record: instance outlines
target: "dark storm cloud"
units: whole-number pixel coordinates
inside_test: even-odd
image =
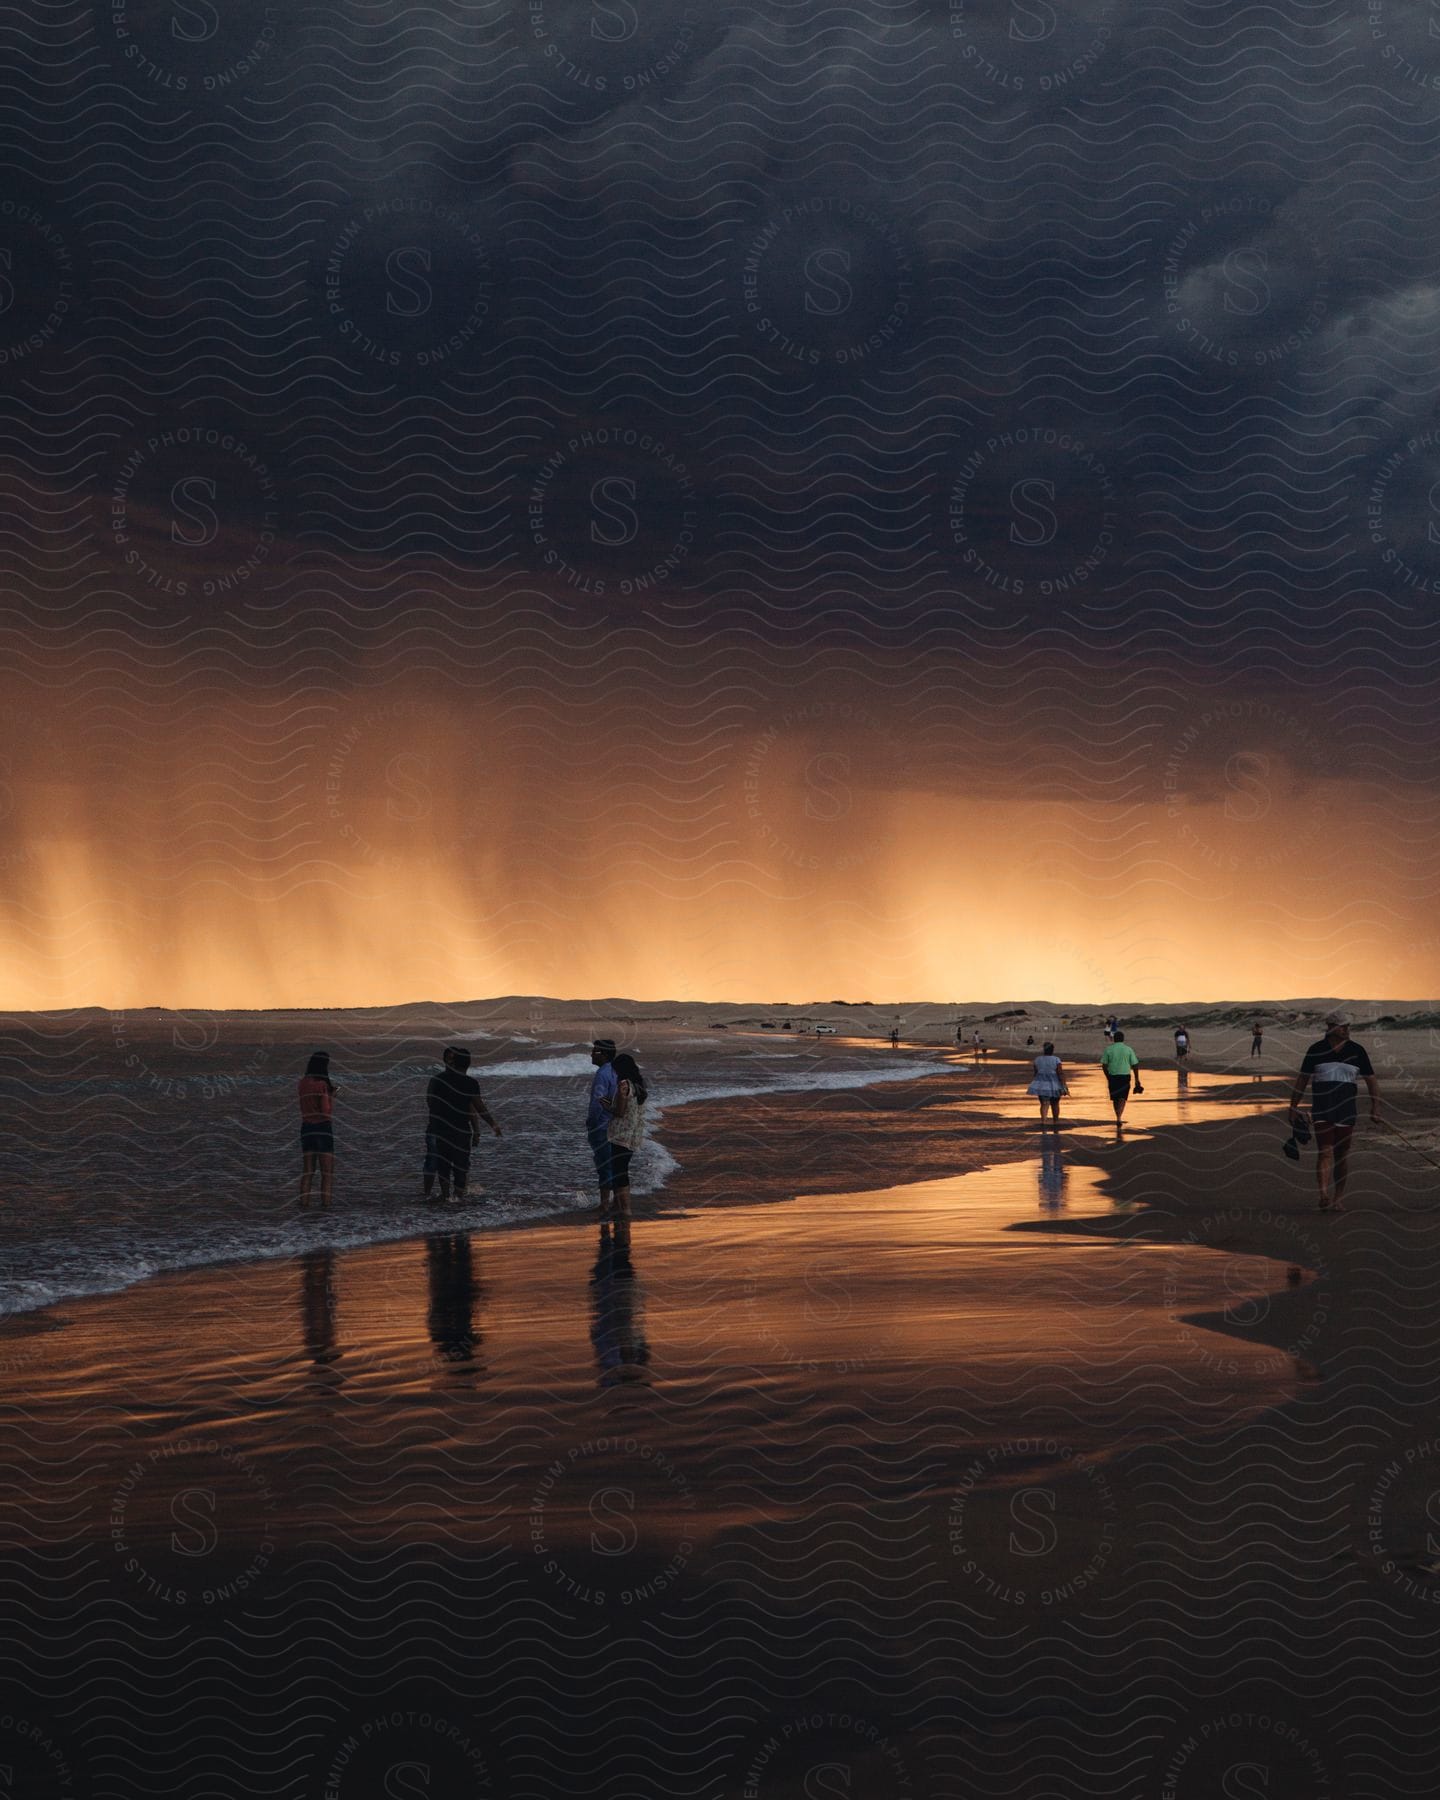
[[[322,555],[441,557],[471,575],[546,583],[556,542],[600,541],[571,461],[550,491],[574,516],[527,530],[536,476],[577,431],[631,431],[687,466],[691,487],[622,460],[609,474],[635,483],[649,570],[697,504],[704,527],[675,582],[771,629],[777,582],[827,635],[842,614],[875,640],[944,604],[958,632],[1044,632],[1102,658],[1125,642],[1229,669],[1235,636],[1214,630],[1215,610],[1293,672],[1306,653],[1295,612],[1344,609],[1352,654],[1382,656],[1427,622],[1414,608],[1439,573],[1429,495],[1440,464],[1422,440],[1437,399],[1435,241],[1427,229],[1438,99],[1418,78],[1440,61],[1416,8],[1364,0],[1313,19],[1115,0],[949,0],[840,10],[521,0],[353,16],[251,5],[192,9],[171,32],[153,9],[95,13],[93,50],[118,127],[103,184],[83,156],[46,162],[34,137],[20,147],[42,200],[86,249],[101,222],[125,237],[94,310],[122,423],[92,465],[102,494],[135,444],[175,415],[261,440],[281,475],[283,524]],[[229,534],[247,529],[258,495],[222,480],[214,505]],[[67,463],[41,431],[31,467]]]

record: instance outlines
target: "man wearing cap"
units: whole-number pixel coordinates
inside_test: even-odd
[[[1359,1080],[1364,1079],[1369,1093],[1371,1122],[1380,1123],[1380,1096],[1371,1061],[1364,1048],[1350,1039],[1348,1021],[1339,1013],[1326,1016],[1326,1036],[1307,1049],[1291,1099],[1289,1111],[1292,1128],[1300,1116],[1300,1106],[1307,1084],[1313,1080],[1312,1113],[1317,1143],[1317,1175],[1320,1210],[1341,1211],[1348,1178],[1349,1153],[1357,1118],[1356,1092]]]
[[[609,1129],[611,1114],[607,1103],[615,1099],[618,1083],[613,1066],[617,1047],[614,1040],[603,1038],[594,1041],[590,1058],[596,1069],[591,1082],[586,1120],[587,1138],[594,1158],[598,1180],[601,1210],[605,1211],[611,1205],[613,1190]]]

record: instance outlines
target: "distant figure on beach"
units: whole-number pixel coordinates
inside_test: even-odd
[[[1174,1032],[1176,1058],[1178,1062],[1183,1062],[1188,1055],[1190,1040],[1187,1026],[1182,1025]]]
[[[1350,1149],[1357,1120],[1357,1086],[1363,1078],[1369,1093],[1371,1122],[1380,1124],[1380,1093],[1370,1058],[1364,1048],[1350,1039],[1348,1022],[1340,1014],[1330,1014],[1325,1021],[1327,1035],[1307,1048],[1290,1102],[1289,1113],[1292,1131],[1300,1117],[1300,1107],[1307,1085],[1314,1080],[1311,1109],[1317,1145],[1317,1179],[1320,1211],[1344,1211],[1343,1201],[1348,1181]]]
[[[1263,1026],[1261,1022],[1257,1021],[1252,1024],[1252,1033],[1250,1054],[1252,1058],[1262,1056],[1263,1036]]]
[[[497,1138],[502,1131],[484,1104],[478,1082],[466,1073],[472,1060],[470,1050],[451,1046],[443,1052],[443,1069],[430,1079],[427,1089],[426,1153],[423,1176],[423,1196],[429,1199],[433,1183],[438,1179],[440,1203],[450,1203],[452,1187],[457,1202],[465,1197],[472,1151],[479,1138],[479,1121],[483,1118]]]
[[[1135,1052],[1125,1041],[1123,1031],[1117,1029],[1114,1034],[1114,1040],[1101,1054],[1100,1063],[1106,1076],[1118,1130],[1122,1128],[1123,1116],[1131,1089],[1131,1073],[1135,1073],[1134,1092],[1144,1092],[1138,1078],[1139,1060]]]
[[[613,1068],[617,1045],[610,1039],[596,1039],[592,1045],[591,1061],[595,1068],[590,1087],[586,1119],[587,1139],[594,1159],[598,1183],[601,1214],[608,1214],[613,1192],[611,1153],[609,1134],[610,1116],[609,1103],[614,1097],[618,1081]]]
[[[320,1178],[320,1205],[327,1207],[331,1204],[333,1187],[333,1155],[334,1147],[332,1102],[339,1089],[329,1078],[329,1053],[317,1050],[309,1058],[305,1072],[297,1084],[301,1121],[302,1172],[299,1203],[309,1204],[314,1174],[318,1171]]]
[[[955,1034],[955,1040],[957,1049],[963,1049],[963,1028],[961,1024],[957,1023]]]
[[[1112,1014],[1108,1016],[1104,1024],[1104,1033],[1107,1043],[1113,1041],[1116,1035],[1118,1024],[1116,1016]]]
[[[1035,1041],[1033,1034],[1026,1037],[1026,1046],[1033,1048]]]
[[[1026,1091],[1039,1098],[1041,1128],[1046,1124],[1047,1106],[1057,1128],[1060,1123],[1058,1108],[1060,1098],[1068,1095],[1061,1059],[1054,1053],[1053,1042],[1046,1041],[1042,1053],[1033,1059],[1034,1076]]]
[[[890,1041],[892,1049],[898,1048],[900,1039],[900,1035],[898,1025],[892,1027],[890,1035]]]
[[[609,1113],[607,1135],[610,1158],[610,1179],[613,1197],[613,1213],[622,1218],[628,1217],[630,1209],[630,1166],[633,1155],[644,1140],[644,1106],[648,1096],[646,1084],[636,1059],[625,1052],[613,1058],[611,1066],[615,1079],[614,1092],[605,1103]],[[602,1198],[601,1217],[611,1216],[612,1207]]]

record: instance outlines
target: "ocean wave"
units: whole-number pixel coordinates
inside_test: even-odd
[[[550,1222],[594,1205],[593,1172],[582,1126],[591,1055],[577,1044],[550,1043],[537,1055],[513,1055],[526,1039],[508,1034],[501,1061],[472,1065],[505,1131],[502,1139],[481,1141],[466,1203],[441,1209],[423,1202],[419,1194],[424,1127],[423,1084],[437,1065],[408,1058],[366,1070],[364,1043],[353,1042],[349,1053],[361,1067],[339,1073],[334,1208],[299,1210],[294,1196],[299,1174],[290,1080],[252,1069],[232,1079],[212,1109],[197,1111],[193,1097],[169,1098],[136,1115],[130,1090],[145,1085],[130,1078],[51,1082],[48,1096],[85,1103],[64,1110],[66,1178],[57,1183],[54,1163],[26,1159],[11,1199],[0,1251],[0,1316],[31,1312],[71,1299],[120,1291],[155,1276],[198,1267],[283,1258],[415,1238],[439,1229],[481,1232]],[[845,1067],[815,1067],[834,1052],[787,1045],[741,1046],[699,1039],[703,1061],[672,1040],[654,1062],[646,1141],[635,1158],[632,1187],[637,1194],[658,1193],[682,1168],[662,1138],[666,1112],[687,1105],[874,1086],[969,1070],[935,1058],[891,1061],[889,1051],[847,1049]],[[242,1090],[274,1089],[263,1110]],[[107,1093],[124,1112],[118,1126]]]

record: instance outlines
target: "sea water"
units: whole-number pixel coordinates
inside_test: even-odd
[[[791,1032],[710,1030],[711,1008],[661,1017],[538,1001],[507,1012],[490,1005],[292,1012],[81,1012],[0,1017],[0,1314],[34,1310],[71,1296],[114,1291],[162,1271],[405,1238],[434,1229],[437,1214],[420,1199],[427,1084],[447,1043],[468,1044],[485,1100],[503,1129],[498,1140],[483,1125],[466,1202],[445,1214],[456,1228],[483,1229],[541,1221],[594,1205],[594,1172],[584,1132],[592,1037],[610,1036],[639,1056],[649,1084],[648,1140],[634,1161],[634,1190],[653,1193],[677,1173],[664,1141],[664,1114],[679,1105],[740,1095],[855,1087],[951,1069],[936,1053],[894,1054],[887,1045]],[[328,1050],[335,1083],[335,1202],[330,1211],[297,1206],[300,1153],[296,1083],[313,1049]]]

